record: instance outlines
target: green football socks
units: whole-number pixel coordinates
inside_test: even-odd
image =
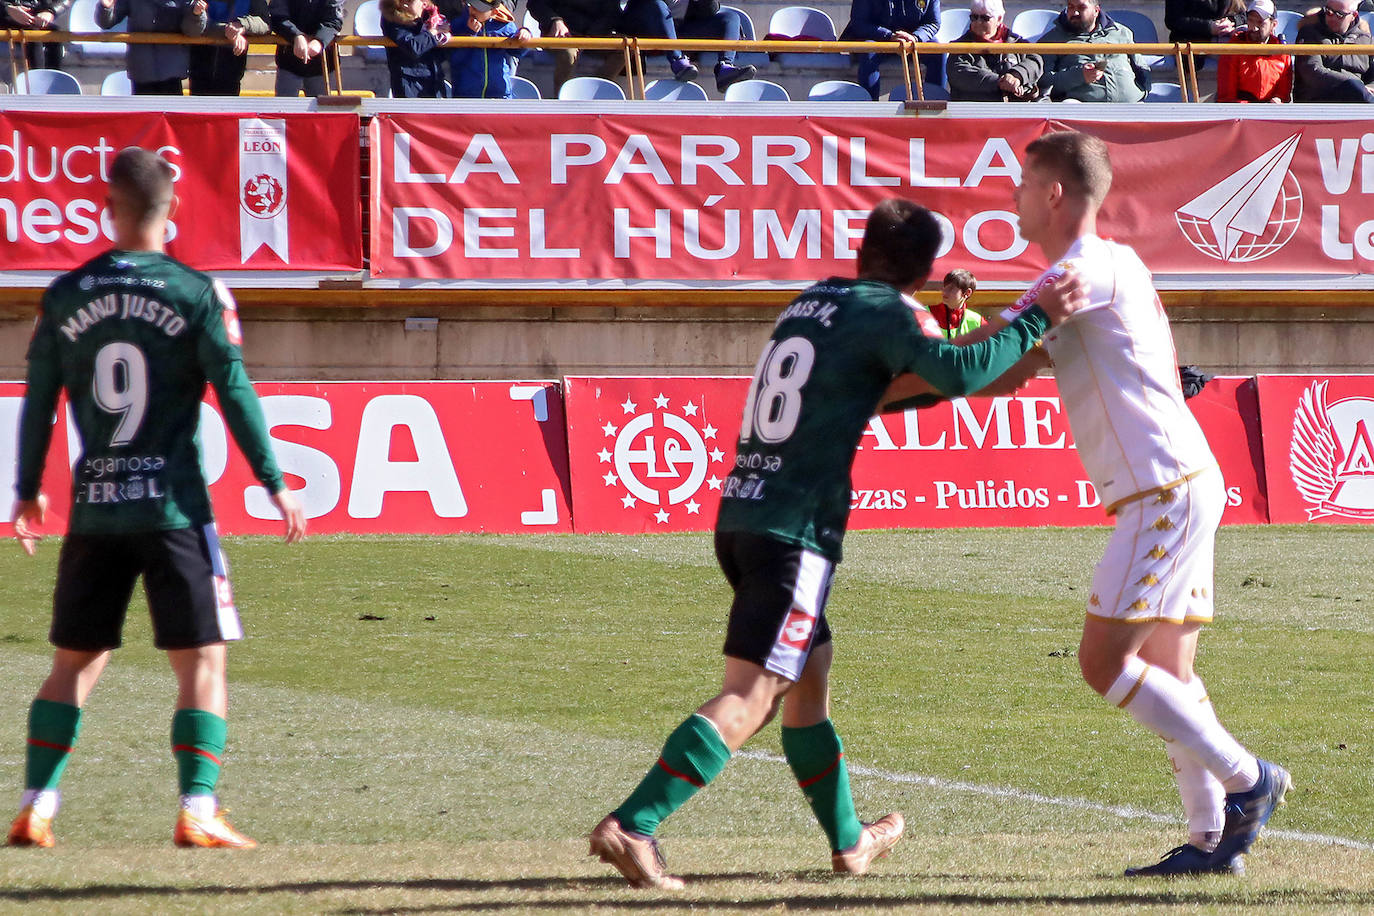
[[[218,715],[199,709],[179,709],[173,715],[171,735],[173,752],[178,768],[180,794],[184,796],[213,795],[220,775],[223,754],[227,739],[227,722]]]
[[[816,817],[827,835],[834,853],[850,848],[859,841],[862,827],[855,810],[841,741],[831,721],[828,719],[815,725],[798,728],[782,727],[781,732],[784,755]]]
[[[57,788],[77,739],[81,717],[81,708],[72,705],[35,698],[30,708],[26,763],[26,789],[51,790]]]
[[[667,740],[660,757],[635,790],[613,813],[626,830],[652,836],[661,822],[719,774],[732,754],[712,723],[700,714],[693,714],[673,731]]]

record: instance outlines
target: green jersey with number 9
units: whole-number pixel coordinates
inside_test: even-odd
[[[807,289],[783,311],[760,358],[744,406],[734,468],[724,484],[716,530],[760,533],[810,549],[838,563],[850,505],[850,470],[859,440],[883,393],[898,374],[915,372],[945,396],[959,396],[981,389],[1009,369],[1049,326],[1044,312],[1033,306],[990,339],[962,348],[923,333],[911,301],[890,285],[875,281],[831,278]]]
[[[273,455],[260,405],[242,364],[237,315],[232,297],[222,283],[159,252],[113,250],[56,279],[45,293],[28,354],[28,379],[21,419],[16,493],[20,499],[33,499],[38,492],[59,392],[66,388],[82,451],[73,468],[73,505],[68,530],[81,533],[119,533],[173,529],[210,523],[212,512],[196,439],[206,382],[213,383],[227,424],[258,479],[274,493],[282,488],[282,476]]]

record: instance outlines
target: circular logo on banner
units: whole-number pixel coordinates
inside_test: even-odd
[[[1302,395],[1295,411],[1290,451],[1290,472],[1296,488],[1308,506],[1308,520],[1333,514],[1362,519],[1374,518],[1374,426],[1374,399],[1351,397],[1329,402],[1327,396],[1328,381],[1311,384]]]
[[[701,505],[695,498],[703,485],[720,491],[723,474],[712,472],[712,465],[724,465],[726,455],[716,442],[719,430],[705,418],[703,406],[689,400],[675,410],[669,398],[661,393],[653,399],[653,408],[640,414],[638,405],[629,397],[618,406],[626,420],[622,426],[608,421],[601,427],[606,442],[598,455],[600,462],[608,466],[602,479],[605,486],[620,489],[622,507],[627,510],[657,507],[652,516],[660,524],[667,524],[679,506],[686,515],[700,515]]]
[[[279,214],[285,204],[285,190],[277,179],[263,172],[247,180],[242,188],[241,201],[244,208],[250,215],[260,219],[269,219]]]
[[[1176,210],[1175,218],[1182,235],[1196,250],[1210,258],[1231,263],[1243,263],[1261,260],[1281,250],[1296,235],[1303,212],[1302,188],[1289,168],[1302,134],[1295,134],[1217,183]]]

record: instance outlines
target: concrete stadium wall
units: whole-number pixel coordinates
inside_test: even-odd
[[[433,308],[245,308],[243,315],[246,359],[253,377],[264,380],[396,380],[553,378],[577,374],[748,375],[778,310],[773,307],[619,307],[445,306]],[[1177,306],[1170,309],[1180,361],[1217,374],[1294,373],[1374,373],[1374,307],[1292,308],[1273,305],[1246,307]],[[28,309],[0,307],[0,380],[22,379],[32,312]],[[406,330],[406,317],[436,318],[433,330]]]

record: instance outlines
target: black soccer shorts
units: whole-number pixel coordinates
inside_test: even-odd
[[[211,525],[163,531],[116,534],[69,534],[64,540],[59,559],[50,642],[60,648],[82,651],[101,651],[120,647],[127,608],[137,579],[143,575],[156,647],[165,650],[193,648],[243,637],[215,527]]]
[[[716,557],[735,594],[731,607],[723,652],[727,656],[752,662],[793,682],[799,679],[812,647],[830,642],[831,635],[824,611],[834,572],[834,564],[817,553],[766,536],[741,532],[716,532],[715,541]]]

